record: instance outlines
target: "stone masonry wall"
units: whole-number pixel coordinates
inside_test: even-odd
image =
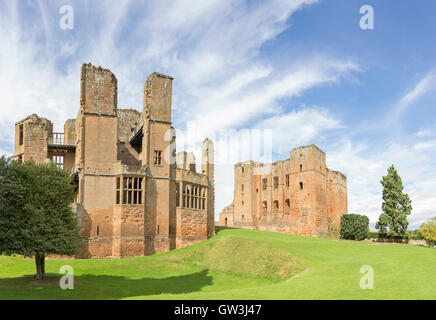
[[[220,225],[248,228],[287,233],[315,236],[326,236],[328,232],[328,217],[332,218],[336,224],[341,215],[347,213],[347,201],[346,178],[339,172],[328,170],[326,166],[325,153],[314,145],[292,149],[288,160],[278,161],[272,164],[263,164],[251,161],[235,164],[235,180],[233,204],[225,208],[220,215]]]

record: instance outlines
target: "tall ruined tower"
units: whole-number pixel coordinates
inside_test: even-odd
[[[88,64],[84,64],[81,69],[80,92],[80,107],[76,122],[76,138],[75,171],[79,173],[79,179],[78,202],[85,211],[82,235],[87,241],[87,246],[83,249],[94,253],[104,247],[105,252],[101,252],[101,256],[112,256],[114,251],[118,251],[117,242],[109,238],[113,236],[112,220],[108,224],[108,217],[112,217],[112,213],[114,200],[113,167],[117,159],[117,80],[115,76],[110,70]],[[97,242],[88,239],[98,236],[102,238]],[[87,252],[82,252],[82,256],[87,256]]]
[[[215,201],[214,178],[214,172],[215,152],[214,145],[212,141],[206,138],[203,142],[202,145],[201,173],[207,175],[209,182],[209,187],[210,197],[208,197],[207,212],[207,224],[208,228],[207,235],[209,237],[214,235],[214,217]]]
[[[175,238],[176,187],[175,178],[176,163],[175,158],[175,138],[174,129],[171,125],[171,112],[172,78],[155,72],[148,77],[144,86],[144,102],[143,109],[144,137],[142,143],[142,152],[141,157],[142,165],[146,167],[148,174],[146,185],[146,195],[158,195],[156,196],[146,196],[145,215],[145,227],[146,254],[150,254],[162,252],[169,250],[175,246]]]
[[[327,202],[326,169],[326,158],[324,152],[314,145],[291,149],[290,156],[289,170],[290,180],[290,199],[292,199],[290,210],[290,214],[292,219],[298,222],[295,228],[296,233],[306,235],[312,235],[323,236],[327,234]]]

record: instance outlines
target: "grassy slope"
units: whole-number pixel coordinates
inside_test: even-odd
[[[31,280],[34,270],[34,260],[12,257],[0,257],[0,299],[184,299],[436,299],[436,250],[418,246],[394,244],[380,244],[315,238],[243,229],[226,229],[220,231],[216,237],[202,243],[154,256],[120,259],[64,260],[48,260],[46,267],[50,279],[43,283]],[[65,264],[73,266],[75,274],[75,290],[59,290],[59,267]],[[359,284],[361,276],[359,271],[362,265],[371,265],[374,269],[374,290],[361,290]]]

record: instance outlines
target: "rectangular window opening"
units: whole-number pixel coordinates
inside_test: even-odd
[[[19,145],[23,145],[24,135],[23,124],[19,125]]]
[[[158,150],[155,150],[154,153],[154,165],[160,166],[162,163],[162,151]]]
[[[121,178],[117,177],[116,180],[116,204],[120,204],[122,201],[122,204],[142,204],[142,188],[143,188],[142,184],[143,178],[133,177],[123,177],[122,189],[121,186]],[[120,198],[122,194],[122,199]]]

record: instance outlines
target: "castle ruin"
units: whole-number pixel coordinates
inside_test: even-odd
[[[24,161],[33,159],[36,163],[51,160],[59,167],[71,171],[77,186],[76,200],[73,205],[81,228],[82,247],[75,258],[125,257],[147,255],[163,252],[204,240],[214,235],[214,147],[212,141],[205,139],[202,146],[201,173],[196,172],[195,159],[192,153],[181,152],[176,155],[175,144],[175,131],[171,124],[172,77],[153,72],[147,79],[144,86],[143,113],[132,109],[117,109],[117,79],[110,70],[84,63],[81,69],[80,90],[80,108],[76,119],[66,120],[63,133],[54,133],[52,122],[33,114],[15,124],[15,158]]]
[[[248,228],[286,233],[314,236],[328,236],[329,224],[340,227],[340,217],[348,212],[347,203],[347,192],[346,177],[340,172],[331,170],[326,167],[326,157],[324,152],[314,145],[308,145],[291,150],[289,159],[278,161],[271,164],[264,164],[252,161],[237,163],[234,168],[234,199],[231,205],[224,208],[220,215],[219,220],[221,226]]]

